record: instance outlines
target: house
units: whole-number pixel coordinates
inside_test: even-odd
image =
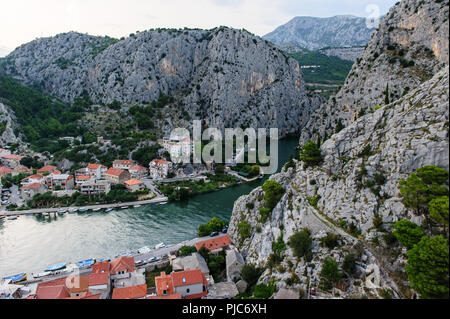
[[[223,236],[217,237],[200,242],[196,243],[196,247],[198,251],[203,247],[207,248],[207,249],[213,253],[217,253],[221,251],[231,245],[231,240],[229,236],[230,235],[227,235]]]
[[[0,169],[0,177],[3,178],[7,176],[8,175],[12,175],[13,170],[5,166],[1,166]]]
[[[146,177],[147,175],[148,177],[148,170],[144,167],[139,165],[135,165],[131,167],[130,167],[129,171],[131,175],[132,178],[141,179]]]
[[[101,295],[100,299],[108,299],[111,288],[110,281],[110,276],[109,272],[100,273],[96,272],[97,273],[92,273],[87,277],[89,277],[88,288],[89,292],[94,295],[100,294]]]
[[[46,180],[47,182],[47,187],[50,189],[60,188],[62,190],[69,190],[73,189],[75,185],[74,178],[72,175],[66,174],[58,174],[56,173],[60,171],[55,171],[55,172],[49,175]]]
[[[242,269],[245,265],[245,262],[241,254],[234,248],[227,251],[226,256],[226,266],[227,280],[230,282],[235,282],[240,279],[241,279],[241,273]]]
[[[20,165],[20,161],[25,157],[22,156],[11,154],[7,155],[5,155],[1,157],[2,161],[3,162],[10,168],[14,168]]]
[[[133,192],[142,191],[146,189],[144,182],[138,179],[132,179],[124,182],[126,188],[131,192]]]
[[[118,169],[124,170],[128,170],[133,166],[135,165],[134,161],[130,160],[115,160],[113,163],[113,168]]]
[[[148,285],[145,284],[141,285],[135,286],[120,288],[115,288],[113,291],[112,299],[142,299],[146,297],[147,295],[147,286]]]
[[[92,175],[96,177],[96,179],[104,179],[105,175],[105,174],[108,169],[106,166],[99,164],[89,164],[86,169],[87,169],[87,175]]]
[[[134,257],[129,257],[123,256],[111,262],[111,266],[110,271],[112,283],[114,288],[135,286],[145,284],[145,278],[144,274],[145,270],[144,269],[140,270],[135,270],[135,262]]]
[[[205,260],[201,255],[197,253],[193,253],[192,255],[183,257],[179,257],[172,261],[172,269],[175,271],[191,270],[200,269],[205,276],[209,276],[209,269]]]
[[[81,176],[94,176],[94,174],[86,167],[84,168],[82,168],[75,171],[75,177],[76,179]]]
[[[105,179],[111,183],[114,184],[122,184],[126,181],[130,179],[131,176],[129,172],[125,170],[116,168],[110,168],[105,174]]]
[[[38,285],[34,298],[35,299],[67,299],[71,297],[69,289],[64,285],[52,286],[46,286]]]
[[[12,176],[16,176],[20,174],[33,174],[33,169],[29,168],[26,167],[22,165],[18,165],[17,167],[13,169]]]
[[[39,194],[43,194],[47,192],[48,191],[44,184],[38,183],[30,183],[32,184],[28,184],[21,187],[21,193],[23,200],[28,201],[26,200],[31,200],[35,195]]]
[[[195,270],[191,270],[179,272],[174,272],[170,275],[166,275],[164,271],[160,274],[162,275],[155,278],[155,282],[158,296],[164,296],[176,294],[180,294],[183,299],[199,299],[207,295],[207,281],[205,276],[199,268]]]
[[[21,180],[21,185],[24,185],[34,183],[38,183],[45,184],[46,180],[43,175],[37,174],[33,174],[35,175],[31,175]]]
[[[44,282],[39,283],[36,290],[36,294],[31,299],[99,299],[103,299],[101,294],[94,294],[89,291],[90,276],[88,275],[86,276],[72,276],[61,278],[55,280]]]
[[[56,166],[48,165],[46,166],[45,166],[38,170],[37,171],[38,174],[52,174],[57,168]]]
[[[92,195],[107,194],[110,192],[111,188],[111,184],[107,181],[98,181],[91,179],[79,185],[80,193],[83,195]]]
[[[95,183],[95,176],[91,175],[81,175],[77,177],[76,178],[76,186],[80,188],[84,185],[87,184],[91,183]]]
[[[0,158],[2,158],[4,156],[11,155],[11,151],[6,149],[0,148]]]
[[[169,171],[171,167],[171,163],[167,161],[160,159],[154,159],[149,165],[150,177],[154,179],[158,179],[163,178],[161,179],[167,178]]]

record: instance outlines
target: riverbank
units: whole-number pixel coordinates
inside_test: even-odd
[[[35,209],[20,211],[6,211],[0,212],[0,216],[20,216],[22,215],[50,213],[57,213],[62,210],[68,210],[72,208],[80,209],[83,208],[90,210],[98,209],[119,208],[128,206],[143,205],[147,205],[163,203],[168,203],[168,197],[159,197],[149,200],[138,201],[125,203],[107,204],[95,205],[79,207],[69,206],[70,207],[49,208]]]

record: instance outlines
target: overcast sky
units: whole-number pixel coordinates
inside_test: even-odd
[[[0,51],[5,47],[11,49],[40,37],[52,36],[62,32],[75,31],[97,35],[107,35],[118,38],[128,35],[133,32],[159,27],[178,28],[186,27],[211,28],[222,25],[238,28],[244,28],[260,36],[267,34],[296,16],[307,16],[328,17],[336,15],[349,14],[366,17],[374,13],[372,4],[377,6],[381,14],[385,14],[398,0],[13,0],[0,3]]]

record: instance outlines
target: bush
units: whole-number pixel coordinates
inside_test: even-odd
[[[294,255],[297,257],[301,258],[305,256],[306,254],[310,252],[312,243],[312,238],[311,238],[309,230],[305,229],[292,235],[290,239],[289,240],[289,245],[293,250]]]
[[[418,292],[422,298],[430,298],[449,299],[449,258],[448,241],[442,235],[435,237],[423,237],[420,242],[411,249],[408,253],[408,263],[406,269],[408,275],[408,279],[411,283],[412,288]]]
[[[276,206],[280,200],[283,195],[285,191],[279,183],[275,181],[267,180],[264,184],[262,188],[265,193],[264,196],[265,206],[272,211]]]
[[[251,237],[251,233],[252,229],[251,225],[246,221],[243,221],[238,224],[238,230],[241,238],[244,240]]]
[[[271,297],[275,292],[275,284],[270,282],[268,286],[262,284],[254,286],[254,297],[257,299],[267,299]]]
[[[188,256],[196,252],[197,252],[197,250],[195,246],[184,246],[179,249],[179,256],[181,257]]]
[[[247,282],[248,286],[249,287],[254,286],[257,282],[263,271],[262,269],[258,268],[251,264],[247,264],[242,268],[241,273],[242,279]]]
[[[449,197],[447,196],[444,196],[436,198],[429,203],[430,214],[433,219],[438,223],[447,226],[449,226]]]
[[[340,238],[340,236],[336,234],[330,233],[326,233],[328,234],[324,237],[320,239],[322,246],[327,248],[332,249],[338,246],[339,243],[338,242]]]
[[[441,185],[447,183],[449,178],[449,173],[445,170],[435,166],[425,166],[423,167],[418,169],[417,171],[417,175],[425,184],[429,185],[436,184]]]
[[[321,152],[319,147],[316,143],[312,142],[307,142],[303,148],[300,152],[300,160],[304,162],[306,167],[319,165],[322,161],[322,159]]]
[[[394,224],[395,231],[393,233],[399,242],[408,249],[412,249],[425,235],[425,233],[422,228],[414,223],[407,220],[402,220]]]
[[[345,256],[344,259],[343,263],[342,268],[345,273],[350,276],[354,274],[356,271],[356,255],[351,253]]]
[[[337,263],[333,258],[329,257],[328,256],[323,263],[322,268],[320,275],[320,287],[325,290],[330,290],[335,282],[339,281],[341,279],[341,275],[339,272],[338,264]]]

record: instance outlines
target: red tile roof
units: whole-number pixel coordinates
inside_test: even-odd
[[[41,168],[42,169],[37,170],[38,173],[45,172],[51,173],[52,172],[58,168],[56,166],[48,165]]]
[[[157,294],[158,296],[166,294],[170,294],[169,295],[174,293],[174,289],[171,275],[168,275],[164,272],[162,272],[160,276],[155,277],[155,283],[157,290]]]
[[[24,157],[22,156],[11,154],[12,155],[8,155],[2,156],[2,158],[7,159],[17,160],[19,161],[23,159]]]
[[[43,178],[44,178],[44,176],[39,174],[34,174],[36,175],[32,175],[25,178],[20,181],[25,181],[31,179],[39,180]]]
[[[196,284],[202,284],[207,285],[206,277],[204,275],[200,269],[197,269],[193,270],[189,270],[181,272],[175,272],[171,274],[173,285],[175,287],[179,287]]]
[[[147,285],[145,284],[143,285],[135,286],[131,287],[119,288],[115,288],[113,291],[112,299],[135,299],[142,298],[146,297],[147,293]]]
[[[134,162],[133,160],[115,160],[113,163],[113,165],[118,165],[131,166],[135,163]]]
[[[89,276],[89,286],[106,285],[109,283],[109,273],[91,273]]]
[[[44,282],[39,283],[38,288],[41,287],[47,287],[64,286],[72,293],[76,293],[85,292],[88,290],[89,282],[89,277],[88,275],[86,276],[82,276],[80,277],[76,276],[71,276],[58,279],[50,281]]]
[[[164,295],[160,296],[151,296],[143,299],[157,299],[161,300],[165,299],[169,300],[170,299],[182,299],[181,294],[177,293],[177,294]]]
[[[153,163],[157,165],[168,165],[169,163],[168,161],[160,159],[155,159],[150,163]]]
[[[124,172],[125,172],[124,170],[113,168],[111,168],[104,174],[109,175],[115,176],[119,176]]]
[[[132,179],[124,182],[126,186],[133,186],[143,184],[143,181],[142,181],[138,179]]]
[[[109,273],[110,271],[110,263],[107,261],[102,261],[104,262],[94,264],[92,268],[92,273]]]
[[[101,294],[92,294],[92,293],[88,291],[77,297],[65,298],[68,299],[99,299],[101,298]]]
[[[1,167],[0,168],[0,173],[11,173],[13,170],[7,167],[3,166]]]
[[[36,299],[64,299],[70,297],[70,293],[66,286],[62,285],[58,286],[38,286],[37,290],[36,291]]]
[[[134,257],[129,257],[123,256],[111,262],[111,269],[110,271],[112,275],[113,275],[120,271],[133,272],[134,272],[135,268],[135,262]]]
[[[79,175],[76,179],[77,181],[88,180],[92,179],[94,176],[82,175],[80,177]]]
[[[203,245],[204,246],[210,251],[222,248],[231,244],[231,240],[229,236],[225,235],[220,237],[215,238],[200,242],[196,243],[196,247],[199,251]]]
[[[101,164],[90,164],[86,167],[91,170],[97,170],[100,166],[101,168]]]
[[[44,185],[40,183],[29,183],[31,184],[27,184],[21,187],[24,189],[38,189],[42,187]]]
[[[139,171],[146,170],[146,168],[142,166],[138,165],[135,165],[129,168],[131,169],[128,170],[133,171]]]

